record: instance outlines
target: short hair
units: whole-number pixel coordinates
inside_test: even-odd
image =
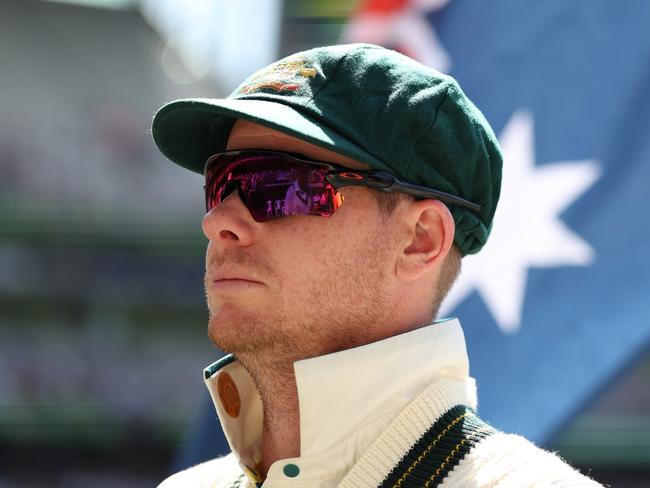
[[[400,202],[413,199],[413,196],[400,192],[386,192],[377,190],[372,192],[378,205],[382,218],[387,219],[392,215],[397,206]]]
[[[459,275],[461,270],[462,259],[462,255],[459,248],[454,244],[453,244],[442,266],[441,271],[433,299],[433,316],[437,317],[442,302],[449,292]]]
[[[460,272],[461,268],[462,255],[459,248],[453,244],[443,263],[437,284],[432,299],[432,305],[433,317],[437,316],[438,312],[443,300],[449,292]],[[382,218],[387,219],[391,216],[400,202],[414,199],[414,196],[399,192],[393,192],[373,191]]]

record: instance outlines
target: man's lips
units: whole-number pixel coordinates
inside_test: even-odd
[[[219,280],[214,280],[210,289],[211,292],[218,294],[239,293],[261,288],[263,284],[259,282],[242,279],[223,279]]]
[[[218,270],[213,274],[208,276],[208,283],[210,283],[210,289],[217,291],[233,291],[249,289],[261,286],[264,284],[255,277],[245,272],[226,270]]]
[[[219,270],[214,273],[209,275],[212,282],[222,281],[237,280],[261,283],[257,278],[247,273],[238,271]]]
[[[213,282],[226,281],[245,281],[249,282],[260,283],[259,281],[241,277],[227,277],[223,278],[218,278],[213,280]]]

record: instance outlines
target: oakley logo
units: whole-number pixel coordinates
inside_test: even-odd
[[[343,179],[352,180],[363,180],[364,176],[355,173],[349,172],[342,172],[337,174],[337,176]]]

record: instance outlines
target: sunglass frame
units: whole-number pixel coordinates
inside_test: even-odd
[[[474,212],[480,211],[480,205],[453,194],[439,190],[407,182],[388,172],[377,170],[362,170],[349,168],[329,162],[310,159],[300,154],[289,152],[255,149],[225,151],[215,154],[208,159],[204,167],[204,176],[207,180],[208,172],[212,164],[221,157],[226,157],[232,160],[264,156],[275,157],[302,165],[318,166],[329,170],[325,177],[336,190],[346,186],[360,186],[386,192],[402,192],[413,196],[419,199],[425,199],[430,198],[439,200],[446,204],[465,208]],[[229,165],[236,167],[236,162]],[[205,191],[209,187],[206,182]],[[207,193],[206,195],[206,210],[207,206]]]

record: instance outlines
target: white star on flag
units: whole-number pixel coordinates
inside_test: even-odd
[[[474,290],[478,292],[501,330],[506,333],[514,333],[520,329],[529,267],[544,268],[590,265],[595,258],[595,252],[589,244],[569,228],[559,217],[560,213],[579,197],[599,178],[600,170],[595,160],[565,161],[535,166],[533,115],[523,110],[513,114],[499,138],[504,158],[502,188],[491,234],[485,247],[477,254],[463,258],[463,267],[458,280],[443,304],[440,315],[446,315],[459,304]]]

